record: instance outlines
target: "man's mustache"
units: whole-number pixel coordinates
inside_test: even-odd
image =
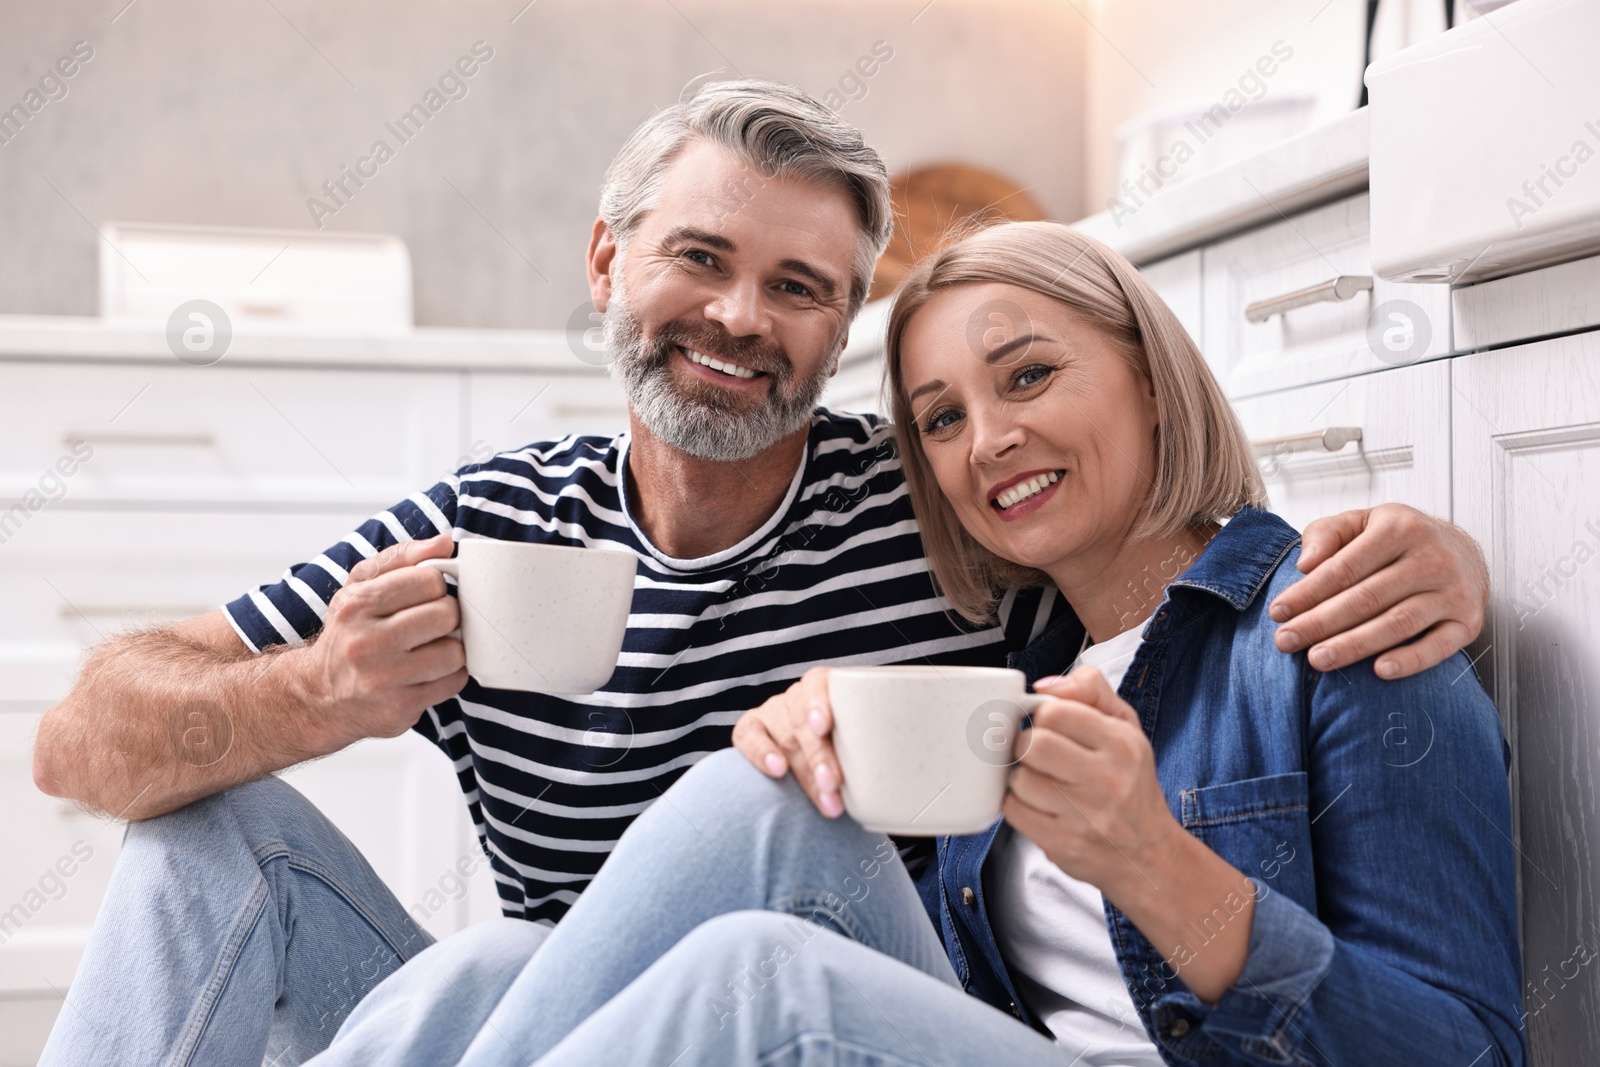
[[[672,347],[677,346],[737,364],[769,375],[777,385],[787,384],[793,373],[792,364],[781,346],[748,339],[735,339],[725,331],[710,326],[700,329],[687,327],[677,323],[669,323],[662,326],[651,343],[654,350],[654,363],[664,364],[670,356]]]

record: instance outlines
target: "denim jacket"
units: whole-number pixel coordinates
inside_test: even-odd
[[[1258,894],[1244,972],[1214,1005],[1202,1002],[1119,909],[1106,902],[1107,928],[1128,990],[1146,1030],[1168,1064],[1521,1065],[1526,1059],[1506,746],[1499,719],[1463,653],[1404,681],[1380,681],[1368,661],[1322,675],[1304,657],[1277,652],[1267,605],[1298,578],[1299,534],[1275,515],[1247,507],[1226,524],[1191,567],[1168,587],[1118,691],[1141,717],[1170,810],[1186,829],[1252,880]],[[919,875],[919,889],[967,991],[1037,1027],[1009,976],[985,910],[984,869],[999,823],[979,834],[937,839],[937,861]],[[1066,671],[1081,642],[1084,628],[1069,613],[1009,660],[1030,679]],[[1221,903],[1188,944],[1197,953],[1237,909]]]

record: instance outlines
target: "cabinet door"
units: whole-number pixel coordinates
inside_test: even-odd
[[[1515,348],[1463,356],[1453,361],[1454,482],[1457,519],[1482,545],[1489,560],[1494,596],[1478,666],[1505,719],[1513,748],[1513,792],[1520,864],[1520,899],[1529,1032],[1535,1064],[1600,1063],[1600,968],[1592,965],[1600,932],[1600,333],[1592,332]]]
[[[1450,516],[1449,366],[1435,362],[1238,401],[1233,405],[1257,451],[1273,509],[1300,530],[1314,518],[1385,502],[1402,502],[1439,517]],[[1360,439],[1340,442],[1354,430],[1360,430]]]
[[[66,695],[86,648],[128,627],[167,623],[212,611],[256,586],[276,581],[291,565],[314,557],[369,517],[365,509],[326,513],[274,513],[74,510],[64,501],[27,515],[21,526],[0,522],[0,601],[7,609],[0,617],[0,701],[56,701]]]
[[[495,453],[538,441],[555,440],[570,434],[610,436],[628,428],[626,397],[615,381],[598,370],[590,375],[555,375],[526,372],[473,372],[469,378],[469,410],[465,452],[456,465],[478,462]]]
[[[69,985],[120,850],[123,826],[85,813],[69,803],[38,792],[31,774],[32,742],[42,710],[0,710],[0,801],[6,814],[6,829],[0,835],[5,857],[0,870],[0,1001],[29,993],[48,997]]]
[[[281,776],[308,797],[357,847],[406,909],[429,933],[441,938],[500,912],[493,876],[471,825],[466,804],[448,759],[421,735],[409,733],[395,739],[367,739],[333,755],[283,772]],[[121,848],[123,825],[83,812],[69,802],[46,796],[34,787],[31,774],[32,743],[40,716],[39,711],[0,710],[0,797],[11,828],[3,837],[6,859],[0,870],[0,997],[49,996],[69,986]]]
[[[1202,337],[1202,261],[1200,249],[1141,266],[1140,272],[1174,313],[1194,341],[1199,345]]]

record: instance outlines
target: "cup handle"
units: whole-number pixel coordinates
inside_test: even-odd
[[[459,569],[459,560],[454,558],[445,559],[434,558],[421,561],[415,566],[434,569],[457,580],[459,593],[460,574]],[[461,628],[459,626],[445,635],[459,641],[463,640]]]

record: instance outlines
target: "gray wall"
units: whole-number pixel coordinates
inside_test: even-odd
[[[330,230],[393,232],[409,243],[416,279],[416,321],[422,325],[560,327],[585,295],[582,261],[603,168],[626,135],[653,107],[671,102],[690,78],[720,70],[789,81],[822,98],[879,39],[895,54],[841,109],[883,153],[891,169],[957,159],[987,165],[1029,186],[1055,218],[1081,216],[1084,24],[1071,5],[1023,0],[831,0],[789,5],[679,0],[548,0],[475,3],[277,0],[134,0],[3,0],[0,4],[0,108],[10,108],[82,39],[95,54],[0,152],[0,313],[96,314],[98,226],[108,220],[312,229],[306,200],[383,138],[397,153],[325,226]],[[385,129],[481,38],[495,55],[412,141],[403,145]]]

